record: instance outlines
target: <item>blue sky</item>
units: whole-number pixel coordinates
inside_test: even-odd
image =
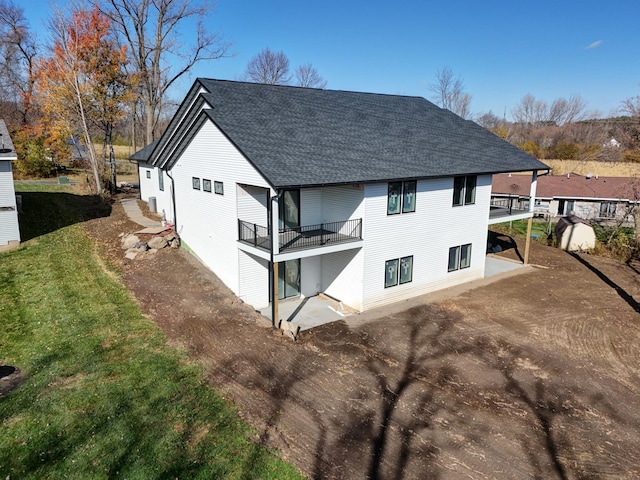
[[[211,30],[221,32],[232,44],[236,56],[199,65],[171,94],[179,101],[196,76],[234,80],[240,78],[250,58],[266,47],[286,53],[293,69],[300,64],[311,63],[328,82],[327,88],[333,89],[422,96],[431,100],[429,85],[435,83],[437,71],[446,65],[463,79],[467,92],[472,95],[471,109],[474,115],[490,111],[499,116],[509,113],[526,93],[549,103],[557,98],[578,94],[586,101],[588,110],[604,115],[615,114],[622,100],[640,94],[640,0],[556,0],[518,1],[488,0],[409,1],[397,2],[369,0],[307,2],[303,0],[218,0],[215,12],[208,21]],[[48,0],[26,0],[25,13],[42,40],[46,35],[42,26],[50,11]]]

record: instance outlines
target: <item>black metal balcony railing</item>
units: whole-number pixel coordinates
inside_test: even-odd
[[[490,205],[490,218],[495,218],[504,217],[517,214],[527,213],[529,210],[529,204],[530,198],[522,196],[511,196],[507,197],[492,197]]]
[[[342,221],[332,222],[281,229],[279,233],[279,251],[313,248],[325,245],[329,243],[334,244],[357,241],[362,239],[362,218]],[[239,240],[259,248],[269,250],[270,236],[267,228],[256,224],[239,220]]]

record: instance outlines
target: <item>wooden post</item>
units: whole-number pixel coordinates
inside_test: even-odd
[[[278,303],[278,296],[279,298],[278,289],[278,262],[273,262],[273,270],[272,303],[272,327],[277,329],[279,320]]]
[[[533,217],[529,217],[527,227],[526,240],[525,244],[524,261],[524,265],[528,264],[531,239],[532,227]]]

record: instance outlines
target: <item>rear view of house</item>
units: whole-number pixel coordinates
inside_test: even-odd
[[[511,218],[531,218],[533,211],[506,212],[490,210],[492,173],[530,171],[530,196],[535,196],[537,170],[548,170],[547,166],[472,122],[463,119],[419,97],[412,97],[197,79],[161,139],[131,157],[138,160],[143,200],[154,199],[158,209],[175,228],[182,240],[241,299],[259,309],[286,298],[326,294],[359,311],[403,300],[484,276],[488,224]]]
[[[0,250],[17,247],[20,243],[20,236],[18,220],[18,210],[13,181],[13,175],[12,162],[18,159],[5,122],[0,119]]]

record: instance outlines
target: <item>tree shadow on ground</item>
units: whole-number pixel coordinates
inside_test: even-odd
[[[521,262],[525,262],[518,248],[516,240],[511,236],[504,233],[497,232],[489,230],[488,235],[488,243],[493,247],[499,246],[500,251],[504,251],[513,250],[516,255]]]
[[[573,257],[595,274],[605,283],[609,286],[633,309],[638,313],[640,313],[640,303],[634,299],[634,297],[600,270],[592,264],[585,258],[577,253],[573,252],[567,252]]]
[[[21,238],[23,242],[55,231],[64,227],[96,218],[109,216],[111,212],[111,206],[108,201],[97,195],[78,195],[62,192],[18,192],[22,197],[22,210],[19,214],[19,221]]]
[[[413,308],[401,321],[391,317],[373,329],[370,324],[354,332],[343,323],[323,327],[301,338],[300,344],[289,346],[298,353],[279,360],[277,352],[268,360],[250,352],[237,356],[216,367],[216,375],[223,371],[229,382],[242,383],[242,395],[257,395],[262,408],[259,441],[268,445],[285,446],[286,455],[313,478],[366,478],[370,479],[437,478],[470,470],[477,472],[479,478],[490,474],[494,465],[473,457],[474,452],[493,452],[484,439],[502,435],[501,421],[508,421],[518,444],[505,443],[515,456],[505,460],[505,469],[539,478],[568,478],[585,472],[566,458],[572,458],[574,441],[564,430],[572,414],[572,406],[582,402],[577,393],[554,376],[536,377],[521,363],[532,353],[486,335],[465,335],[461,315],[428,306]],[[239,373],[235,365],[240,361],[251,364],[253,370],[245,368]],[[481,378],[470,380],[468,368],[473,365]],[[492,418],[483,422],[475,419],[476,415]],[[389,336],[383,348],[380,341],[385,335]],[[310,345],[318,355],[309,355]],[[490,457],[484,453],[474,453],[479,457]]]

